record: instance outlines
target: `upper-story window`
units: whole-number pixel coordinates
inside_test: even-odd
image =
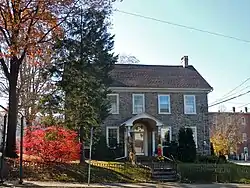
[[[241,120],[242,125],[245,125],[246,124],[246,120],[245,117],[242,117]]]
[[[144,94],[133,94],[133,114],[137,114],[141,113],[145,111],[145,101]]]
[[[246,133],[242,133],[242,141],[245,142],[247,141],[247,134]]]
[[[158,113],[161,114],[169,114],[170,112],[170,95],[158,95]]]
[[[119,95],[117,94],[108,94],[108,99],[110,103],[110,113],[113,114],[119,114]]]
[[[184,113],[187,114],[196,114],[196,100],[195,95],[184,95]]]

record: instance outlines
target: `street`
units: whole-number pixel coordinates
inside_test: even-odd
[[[106,187],[113,188],[248,188],[250,187],[249,183],[248,185],[242,184],[192,184],[172,183],[147,183],[127,184],[120,183],[100,184],[90,184],[90,187],[86,184],[70,183],[50,182],[40,182],[28,181],[24,181],[23,185],[18,185],[18,182],[9,182],[2,186],[0,187],[51,187],[51,188],[55,187],[59,188],[60,187],[68,188],[72,187],[77,188],[89,187],[94,188],[108,188]]]

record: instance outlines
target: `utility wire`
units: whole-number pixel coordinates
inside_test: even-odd
[[[246,92],[238,95],[230,98],[222,101],[208,106],[209,107],[215,106],[220,104],[234,99],[245,95],[249,93],[250,93],[250,90]]]
[[[250,86],[246,86],[246,87],[237,92],[233,93],[232,92],[234,91],[244,84],[249,80],[250,80],[250,77],[244,81],[239,85],[233,89],[231,90],[220,98],[211,103],[212,104],[216,103],[227,98],[232,96],[250,87]],[[232,94],[230,94],[231,92]]]
[[[206,33],[208,34],[222,37],[239,41],[247,43],[250,43],[250,40],[243,39],[236,37],[227,35],[220,33],[215,32],[201,29],[198,28],[185,25],[179,24],[172,22],[155,18],[138,14],[125,11],[119,10],[120,9],[115,9],[115,11],[121,13],[132,16],[143,18],[149,20],[158,22],[166,24],[175,26],[180,27],[191,30],[194,30],[200,32]]]
[[[250,102],[248,103],[247,103],[241,106],[240,106],[236,108],[241,108],[246,106],[250,104]]]
[[[162,23],[175,26],[180,27],[187,29],[196,31],[206,33],[208,34],[222,37],[239,41],[247,43],[250,43],[250,40],[247,40],[236,37],[223,34],[210,31],[201,29],[198,28],[185,25],[179,24],[172,22],[155,18],[138,14],[130,12],[124,11],[117,9],[115,9],[115,11],[121,13],[132,16],[139,17],[145,19]],[[229,97],[228,95],[230,94],[241,86],[249,80],[250,80],[250,77],[249,77],[239,85],[227,93],[220,99],[217,100],[207,107],[210,107],[223,103],[250,93],[250,91],[247,92],[224,100],[223,99],[223,97]],[[218,102],[216,101],[219,101],[222,100],[224,101]]]

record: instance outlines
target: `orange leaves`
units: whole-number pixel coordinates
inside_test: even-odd
[[[33,126],[26,129],[26,133],[24,139],[24,154],[37,158],[41,159],[43,161],[69,162],[79,159],[80,151],[80,145],[77,138],[77,133],[73,131],[59,127],[53,126],[46,128]]]
[[[0,28],[2,28],[0,31],[0,42],[4,45],[3,50],[6,56],[10,55],[20,57],[24,51],[30,53],[30,56],[40,55],[41,48],[40,44],[44,43],[49,46],[51,44],[46,41],[53,41],[56,37],[61,36],[62,30],[60,27],[60,24],[64,18],[63,15],[71,11],[70,6],[72,8],[74,0],[0,0]],[[12,49],[9,52],[8,49]]]

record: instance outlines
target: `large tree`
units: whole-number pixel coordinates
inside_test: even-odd
[[[62,30],[60,26],[70,14],[74,12],[76,6],[85,6],[89,4],[104,7],[109,10],[111,0],[101,0],[103,1],[95,0],[0,0],[0,59],[1,67],[8,82],[9,87],[8,98],[9,105],[8,120],[8,128],[6,148],[5,154],[9,157],[17,157],[15,150],[16,150],[16,131],[18,108],[17,85],[18,76],[20,67],[24,62],[25,57],[33,58],[37,55],[44,53],[50,53],[55,38],[62,35]]]
[[[98,127],[107,116],[109,112],[109,103],[107,100],[107,94],[110,93],[109,88],[111,81],[109,74],[118,58],[113,54],[114,36],[110,34],[109,29],[110,25],[109,20],[109,13],[105,10],[98,10],[92,7],[82,12],[81,10],[78,16],[68,20],[66,28],[70,31],[63,41],[61,41],[57,50],[55,65],[56,70],[60,70],[58,75],[61,77],[60,86],[64,92],[65,102],[65,112],[66,124],[69,128],[80,130],[80,139],[82,143],[86,143],[88,141],[90,129],[93,126]]]
[[[228,154],[231,152],[237,152],[237,146],[243,141],[242,138],[242,115],[239,113],[228,113],[222,112],[214,115],[210,127],[210,140],[213,144],[215,153],[218,155],[220,153],[224,154]]]

